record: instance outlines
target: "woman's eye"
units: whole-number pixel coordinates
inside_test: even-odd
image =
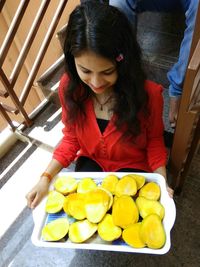
[[[116,70],[117,69],[113,69],[103,72],[104,75],[109,75],[113,74]]]
[[[110,72],[105,72],[104,75],[110,75],[114,72],[112,71]]]
[[[88,70],[83,70],[81,71],[85,74],[89,74],[91,72]]]

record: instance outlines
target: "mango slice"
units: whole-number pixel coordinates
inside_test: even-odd
[[[136,202],[137,208],[138,206],[139,212],[141,217],[144,218],[149,215],[152,214],[156,214],[160,217],[161,221],[164,217],[165,213],[165,211],[164,207],[159,201],[147,199],[143,197],[137,197]]]
[[[80,193],[85,193],[97,187],[97,185],[93,179],[88,177],[86,177],[79,181],[77,188],[77,192]]]
[[[99,224],[98,222],[98,233],[101,238],[106,241],[112,241],[118,239],[121,235],[122,231],[120,227],[116,226],[113,222],[113,218],[111,214],[106,214],[103,219]]]
[[[120,196],[113,204],[112,213],[113,221],[116,226],[120,226],[122,228],[126,228],[131,224],[138,222],[139,216],[138,208],[137,207],[134,201],[131,196],[123,195],[125,196]]]
[[[151,214],[146,217],[143,220],[141,224],[140,235],[143,242],[150,248],[154,249],[158,249],[163,247],[166,241],[166,236],[164,228],[160,218],[157,214]]]
[[[69,228],[69,238],[72,242],[77,243],[81,243],[85,241],[91,237],[97,230],[97,224],[91,223],[86,219],[82,221],[78,221],[71,224]]]
[[[48,213],[56,213],[62,210],[64,203],[65,199],[64,195],[63,195],[60,193],[54,190],[48,193],[47,199],[45,207],[45,211]]]
[[[137,223],[133,224],[127,227],[127,228],[123,230],[122,237],[125,242],[132,247],[137,248],[141,248],[145,247],[145,243],[142,240],[140,236],[141,221]]]
[[[125,195],[134,196],[137,192],[137,185],[135,179],[133,179],[130,175],[126,175],[122,177],[118,182],[115,188],[115,195],[119,197],[123,195]]]
[[[111,208],[114,200],[114,198],[111,192],[108,190],[100,186],[99,188],[98,186],[98,190],[102,190],[108,194],[106,195],[108,195],[110,200],[108,204],[108,210]]]
[[[65,195],[69,194],[67,193],[75,192],[77,188],[77,185],[78,183],[76,179],[70,176],[62,176],[57,178],[54,184],[54,188],[59,192]]]
[[[128,175],[135,179],[137,186],[137,190],[139,190],[145,183],[145,177],[141,175],[137,174],[130,174]]]
[[[67,235],[69,228],[69,223],[67,218],[61,218],[54,220],[47,224],[43,227],[41,235],[43,239],[43,240],[48,241],[57,241],[61,239]]]
[[[160,187],[157,183],[153,182],[149,182],[145,184],[139,191],[139,196],[145,197],[145,198],[153,200],[159,200],[161,192]]]
[[[68,202],[70,194],[66,196],[65,199],[63,206],[63,209],[65,213],[71,216],[68,210],[68,204],[69,200]]]
[[[85,201],[85,205],[86,217],[89,221],[93,223],[97,223],[101,221],[105,215],[109,208],[110,204],[110,197],[106,191],[99,188],[97,188],[87,193],[86,194]]]
[[[101,186],[109,191],[113,194],[115,193],[115,189],[117,184],[119,180],[117,176],[115,175],[109,174],[111,175],[108,175],[103,179],[102,184]]]
[[[80,193],[70,193],[66,198],[65,202],[63,206],[64,211],[69,215],[73,217],[78,220],[82,220],[86,218],[85,205],[85,195]]]

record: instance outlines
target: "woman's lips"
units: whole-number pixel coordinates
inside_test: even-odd
[[[101,91],[105,89],[106,87],[106,85],[100,86],[101,87],[96,87],[90,84],[91,89],[93,89],[95,91]]]

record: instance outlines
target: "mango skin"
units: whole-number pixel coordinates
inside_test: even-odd
[[[160,218],[157,214],[151,214],[146,217],[143,220],[141,224],[140,232],[140,236],[142,240],[147,246],[148,247],[154,249],[159,249],[163,247],[166,241],[166,236],[164,228],[162,222]]]

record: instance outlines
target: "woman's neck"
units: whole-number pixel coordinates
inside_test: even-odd
[[[101,103],[103,103],[113,96],[114,90],[113,92],[113,88],[109,88],[111,89],[105,90],[107,91],[101,94],[95,94],[95,93],[93,94],[96,99]]]
[[[110,90],[103,94],[93,94],[92,98],[93,98],[94,107],[95,113],[97,118],[106,119],[110,119],[113,113],[112,111],[114,106],[114,102],[115,98],[114,99],[114,94],[113,90]]]

